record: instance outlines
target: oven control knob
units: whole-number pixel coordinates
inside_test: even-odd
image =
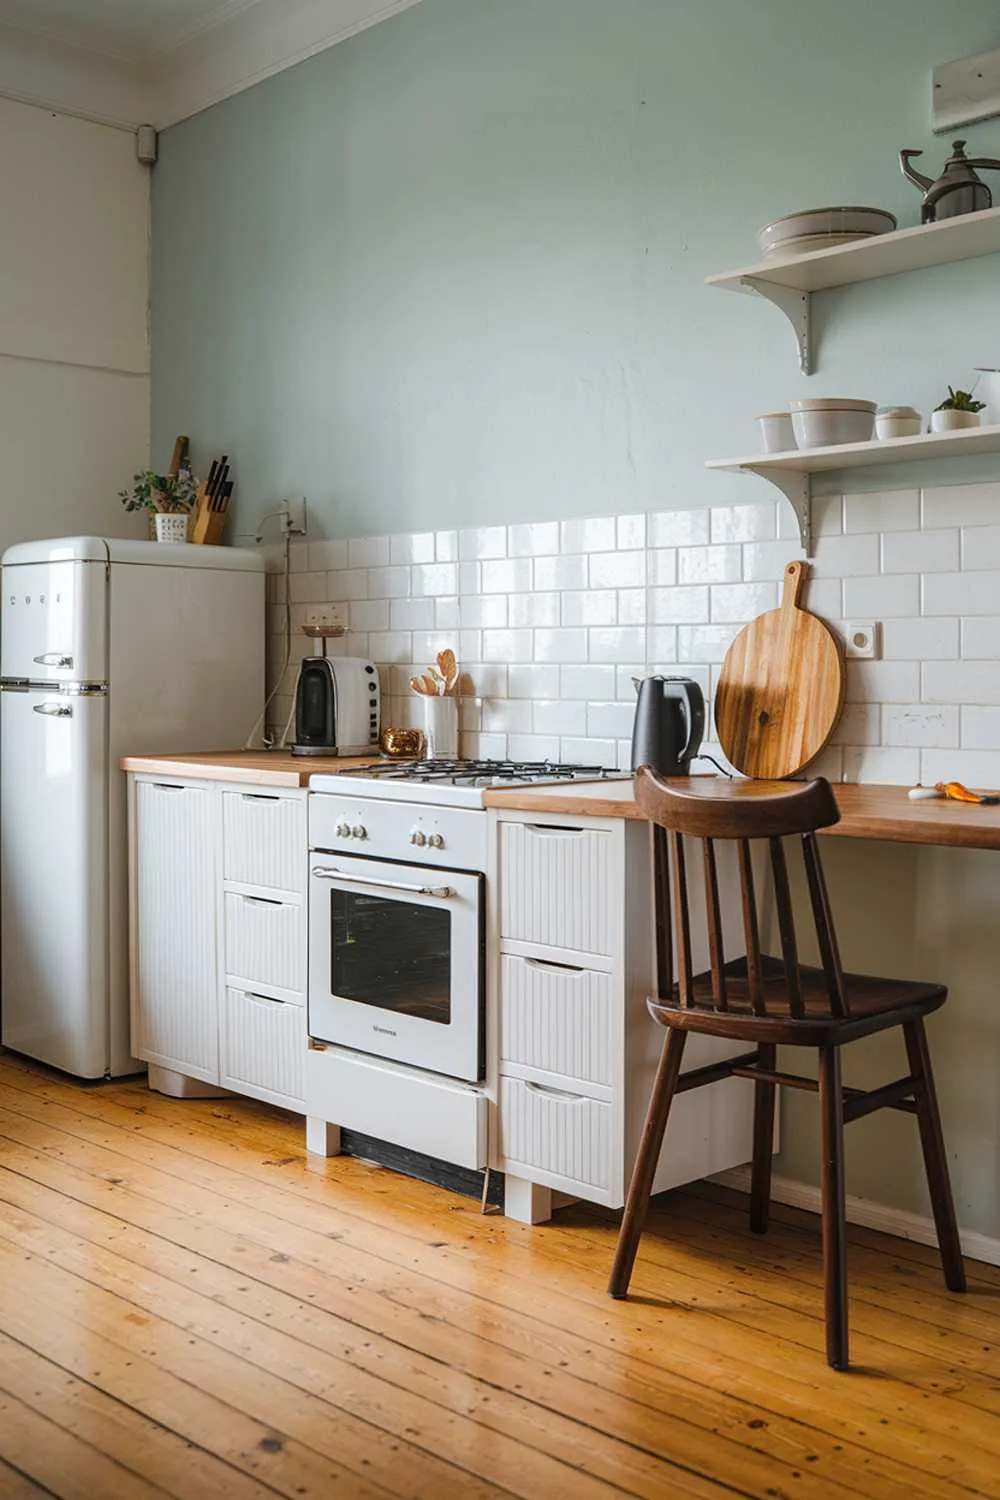
[[[344,822],[341,822],[336,825],[335,832],[336,836],[342,838],[351,838],[351,826]]]
[[[444,839],[441,834],[436,832],[429,835],[427,841],[429,846],[436,849],[441,849],[444,845]]]
[[[409,841],[416,846],[422,847],[427,843],[427,839],[424,833],[418,829],[413,829],[409,836]]]
[[[361,840],[367,839],[367,829],[362,825],[359,824],[354,826],[351,832],[354,838]]]

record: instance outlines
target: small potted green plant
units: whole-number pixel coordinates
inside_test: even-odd
[[[931,414],[931,431],[936,432],[951,431],[980,425],[982,412],[985,406],[984,402],[974,399],[972,393],[954,389],[949,385],[949,396]]]
[[[197,482],[190,470],[182,469],[175,475],[160,475],[148,470],[134,473],[132,488],[120,491],[119,496],[126,511],[144,510],[155,516],[157,541],[174,543],[187,542],[188,518],[197,497]]]

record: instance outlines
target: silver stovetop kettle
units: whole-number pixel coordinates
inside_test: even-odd
[[[923,192],[922,222],[927,223],[990,208],[992,204],[991,189],[978,177],[976,169],[1000,170],[1000,159],[984,157],[970,159],[964,154],[965,140],[955,140],[953,144],[953,153],[946,162],[941,176],[933,180],[913,168],[910,159],[923,155],[922,150],[904,149],[899,152],[900,167],[904,177]]]

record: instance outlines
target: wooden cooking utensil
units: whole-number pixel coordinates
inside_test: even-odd
[[[454,651],[447,647],[438,654],[437,663],[445,684],[444,691],[449,694],[453,692],[458,676],[457,662]]]
[[[844,701],[845,677],[841,647],[826,623],[800,607],[799,600],[810,568],[798,560],[785,567],[781,607],[765,613],[743,628],[726,653],[715,696],[715,722],[718,739],[731,763],[746,776],[763,779],[783,779],[794,775],[810,763],[826,745],[837,723]]]

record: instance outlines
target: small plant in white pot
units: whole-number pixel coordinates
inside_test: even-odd
[[[197,482],[190,470],[182,469],[177,475],[159,475],[151,471],[143,471],[133,474],[133,488],[120,491],[119,496],[127,512],[144,510],[155,517],[156,539],[161,542],[182,543],[188,540],[188,518],[197,497]]]
[[[980,425],[982,412],[985,406],[984,402],[975,400],[970,392],[955,390],[949,385],[949,397],[931,412],[931,431],[936,432],[951,431]]]

